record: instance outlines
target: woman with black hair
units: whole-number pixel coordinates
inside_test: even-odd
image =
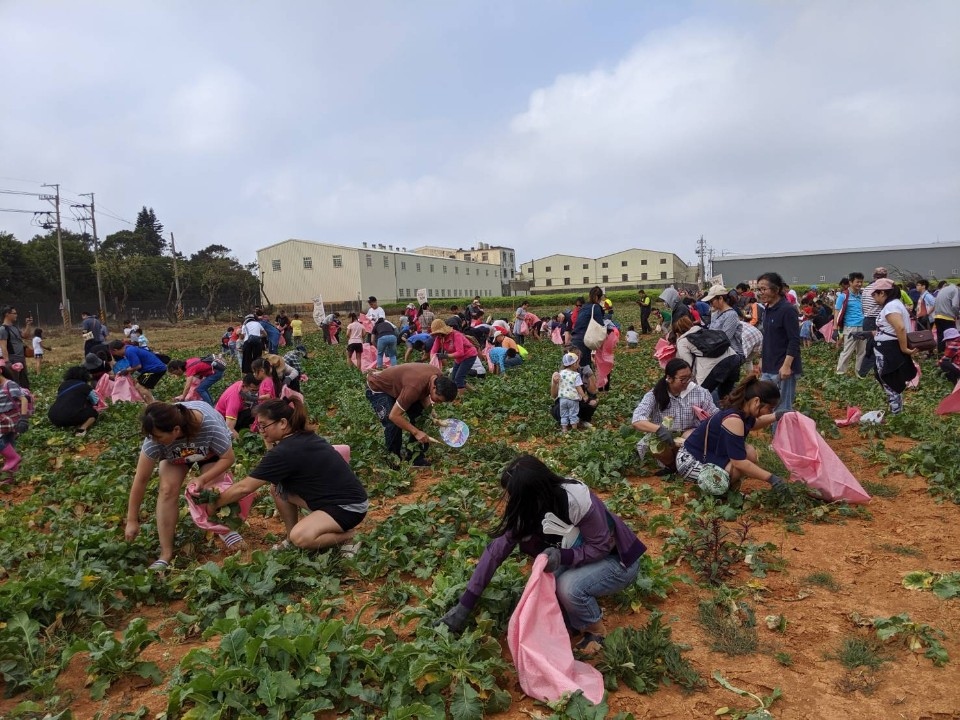
[[[633,413],[632,420],[633,427],[639,431],[647,434],[635,446],[642,460],[651,444],[653,434],[659,440],[657,450],[651,453],[655,460],[668,471],[674,470],[677,451],[675,438],[688,436],[700,422],[696,411],[696,407],[711,416],[717,412],[717,408],[709,391],[695,383],[691,366],[683,359],[673,358],[665,366],[664,373],[652,390],[645,394]]]
[[[899,414],[903,408],[903,393],[908,382],[916,376],[917,371],[912,359],[917,350],[909,348],[906,335],[910,325],[909,313],[902,301],[899,288],[890,279],[880,278],[872,284],[872,297],[880,308],[877,318],[877,332],[875,336],[875,375],[886,395],[891,414]]]
[[[621,591],[635,580],[646,547],[633,531],[581,482],[558,475],[532,455],[521,455],[511,462],[502,473],[500,481],[506,503],[502,518],[494,532],[497,536],[486,548],[459,602],[440,619],[452,632],[462,632],[474,607],[499,566],[517,546],[528,555],[546,554],[545,571],[555,574],[557,596],[569,628],[583,635],[576,647],[588,654],[598,651],[606,631],[597,598]]]
[[[126,541],[133,541],[140,532],[140,511],[147,486],[159,463],[159,489],[156,510],[156,522],[160,545],[160,557],[147,568],[158,571],[166,570],[173,559],[176,524],[179,516],[179,499],[184,481],[190,469],[196,466],[201,473],[193,480],[200,490],[219,481],[235,461],[231,435],[223,418],[214,407],[203,401],[191,401],[174,404],[155,402],[147,405],[140,419],[143,441],[129,497],[125,533]],[[243,540],[238,533],[232,532],[221,536],[229,549]]]
[[[745,441],[752,430],[768,427],[788,411],[776,409],[781,400],[780,392],[775,383],[749,375],[729,394],[725,407],[710,418],[702,421],[687,438],[682,448],[677,451],[676,464],[678,474],[696,484],[707,494],[722,495],[732,486],[736,489],[745,476],[767,481],[775,489],[785,484],[784,480],[759,466],[757,451]]]
[[[584,338],[590,323],[591,318],[602,325],[604,318],[604,312],[601,304],[605,293],[600,286],[594,286],[589,293],[588,303],[581,307],[578,314],[571,333],[570,342],[579,352],[581,366],[591,365],[592,357],[592,351],[584,344]]]
[[[259,357],[251,363],[251,373],[260,384],[258,394],[261,401],[280,397],[284,382],[274,367],[270,365],[264,357]]]
[[[59,385],[56,398],[48,410],[48,418],[54,426],[64,428],[75,427],[77,436],[83,436],[89,428],[93,426],[99,416],[95,408],[100,400],[90,385],[91,373],[82,366],[74,366],[67,369],[63,377],[63,382]]]
[[[207,509],[212,516],[217,509],[240,499],[267,484],[273,485],[272,492],[278,512],[286,527],[287,539],[274,547],[280,549],[291,546],[312,550],[341,545],[344,553],[349,555],[356,551],[356,546],[347,544],[354,538],[355,528],[364,518],[368,509],[367,494],[357,477],[337,450],[309,426],[304,405],[296,398],[267,400],[254,408],[261,434],[270,449],[249,475],[226,490]],[[302,509],[309,511],[305,517],[299,517]]]
[[[768,272],[757,277],[757,290],[760,300],[765,306],[762,322],[763,341],[761,353],[761,379],[772,381],[778,388],[780,395],[778,410],[791,411],[795,400],[797,378],[803,372],[800,351],[799,317],[795,306],[788,301],[785,294],[787,286],[780,275],[774,272]]]

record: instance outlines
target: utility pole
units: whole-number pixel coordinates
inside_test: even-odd
[[[99,311],[99,317],[102,322],[106,322],[106,306],[105,299],[102,287],[101,272],[101,268],[99,258],[99,251],[98,240],[95,217],[95,205],[94,194],[93,192],[80,195],[90,197],[91,202],[89,207],[94,246],[95,266],[98,295]]]
[[[706,279],[705,270],[706,243],[702,234],[697,242],[696,253],[699,258],[699,262],[698,283],[702,286]]]
[[[176,296],[176,306],[175,311],[178,322],[182,322],[184,317],[184,313],[182,304],[177,261],[177,256],[175,244],[175,238],[171,231],[171,246],[173,261],[173,271]]]
[[[45,184],[41,187],[51,187],[55,188],[55,195],[41,195],[40,199],[47,200],[54,203],[56,214],[57,243],[58,247],[61,290],[61,310],[64,327],[66,330],[70,324],[70,315],[69,302],[67,296],[64,258],[62,245],[61,228],[60,201],[59,184]]]

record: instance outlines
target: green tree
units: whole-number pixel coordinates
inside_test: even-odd
[[[0,295],[4,298],[3,302],[9,302],[10,298],[22,297],[23,281],[28,269],[24,251],[24,245],[20,242],[10,233],[0,232]]]
[[[159,222],[153,209],[143,206],[137,217],[134,233],[139,236],[147,249],[146,255],[159,256],[163,254],[167,244],[163,237],[164,226]]]

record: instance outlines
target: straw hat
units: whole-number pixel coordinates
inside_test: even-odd
[[[444,320],[438,318],[433,321],[430,327],[430,333],[435,335],[437,334],[446,335],[452,332],[453,328],[447,324]]]

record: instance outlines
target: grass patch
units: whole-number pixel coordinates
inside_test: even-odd
[[[862,486],[870,495],[875,497],[892,498],[899,496],[900,490],[897,486],[882,482],[868,481],[863,481]]]
[[[793,659],[791,654],[786,652],[778,652],[774,654],[774,658],[781,666],[786,667],[793,667]]]
[[[829,572],[823,571],[818,571],[807,576],[802,580],[806,584],[824,588],[832,592],[836,592],[840,590],[840,585]]]
[[[874,670],[878,669],[887,659],[879,654],[880,644],[875,640],[856,636],[844,638],[837,653],[826,657],[838,660],[846,669],[853,670],[862,666]]]
[[[711,639],[711,649],[732,656],[751,654],[758,649],[758,640],[754,613],[745,602],[732,600],[726,601],[711,600],[700,602],[698,609],[698,620]]]
[[[879,545],[880,548],[888,552],[903,556],[914,557],[919,557],[923,555],[923,552],[919,549],[912,546],[888,543],[884,543]]]

